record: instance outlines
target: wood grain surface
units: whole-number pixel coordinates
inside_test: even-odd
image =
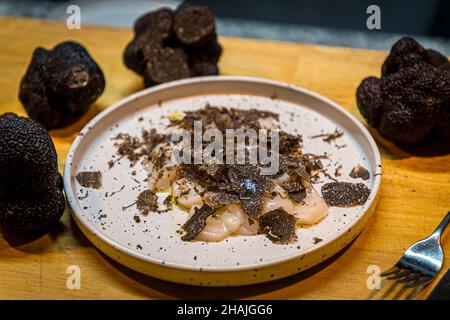
[[[172,284],[138,274],[110,260],[93,247],[74,224],[67,208],[61,223],[48,233],[26,241],[0,235],[0,299],[103,299],[214,298],[301,299],[367,299],[369,291],[366,284],[368,278],[367,267],[377,265],[383,270],[391,266],[411,244],[431,233],[450,208],[450,156],[431,146],[405,151],[377,138],[383,157],[383,173],[380,199],[377,210],[360,236],[338,255],[316,267],[298,275],[269,283],[239,288],[203,288]],[[99,100],[80,121],[68,128],[51,132],[59,157],[59,167],[62,172],[67,151],[75,135],[94,115],[120,99],[142,88],[141,80],[122,64],[122,52],[125,45],[132,37],[131,30],[82,26],[82,30],[68,30],[64,23],[14,18],[0,18],[0,113],[7,112],[25,113],[17,97],[20,80],[26,69],[33,51],[38,46],[49,48],[62,41],[71,39],[82,43],[103,69],[107,82],[106,90]],[[355,105],[355,90],[364,76],[379,74],[381,64],[387,53],[366,50],[232,38],[220,38],[225,50],[220,63],[221,74],[256,76],[280,80],[315,91],[332,99],[361,118]],[[69,265],[78,265],[81,271],[81,290],[71,290],[66,287]],[[447,256],[444,266],[445,271],[450,267],[450,236],[442,242]],[[435,283],[417,297],[424,299]]]

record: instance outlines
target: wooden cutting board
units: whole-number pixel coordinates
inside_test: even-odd
[[[383,176],[378,207],[362,234],[342,252],[328,261],[299,275],[269,283],[239,288],[200,288],[173,284],[143,276],[112,261],[93,247],[74,224],[67,209],[59,226],[46,235],[24,244],[16,239],[4,239],[0,234],[0,298],[15,299],[99,299],[144,298],[213,298],[316,299],[366,299],[369,292],[367,285],[369,265],[377,265],[383,270],[393,265],[408,246],[431,233],[450,208],[450,155],[414,155],[400,150],[385,142],[379,142],[383,157]],[[62,41],[72,39],[83,44],[103,69],[107,82],[106,90],[87,115],[74,125],[66,129],[51,132],[59,157],[59,166],[62,171],[67,151],[75,135],[94,115],[120,99],[142,88],[141,80],[122,64],[122,52],[125,45],[132,37],[131,30],[89,26],[82,26],[82,30],[68,30],[64,23],[16,18],[0,18],[0,113],[11,112],[26,115],[17,97],[20,80],[27,67],[33,50],[39,46],[49,48]],[[283,81],[315,91],[332,99],[361,118],[355,105],[355,90],[362,79],[369,75],[378,75],[387,52],[234,38],[220,38],[225,50],[220,64],[221,74],[256,76]],[[81,271],[81,289],[67,289],[68,266],[77,265]],[[443,244],[447,256],[443,270],[450,268],[450,236]],[[433,286],[429,286],[419,297],[424,298]]]

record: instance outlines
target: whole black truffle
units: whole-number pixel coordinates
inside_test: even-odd
[[[37,122],[31,119],[20,117],[11,113],[7,113],[0,116],[0,226],[10,232],[19,233],[39,230],[60,219],[65,207],[65,202],[62,190],[62,178],[58,171],[57,155],[52,141],[46,130]]]
[[[11,113],[7,113],[0,116],[0,197],[8,197],[12,196],[33,194],[47,191],[55,187],[59,182],[59,177],[57,161],[57,155],[52,141],[46,130],[38,123],[33,120],[15,115]]]
[[[79,119],[88,109],[91,104],[96,101],[103,91],[105,86],[105,79],[102,71],[83,46],[74,42],[68,41],[59,44],[51,50],[40,48],[35,49],[29,66],[20,84],[19,98],[30,118],[40,122],[47,130],[65,127]]]
[[[0,226],[5,230],[11,233],[20,234],[41,230],[59,220],[64,212],[65,204],[65,199],[62,190],[55,188],[41,194],[16,198],[4,199],[0,199]]]
[[[217,65],[223,50],[218,43],[215,28],[215,19],[208,7],[189,3],[183,3],[174,12],[166,8],[145,14],[137,19],[134,25],[134,38],[126,47],[124,53],[124,63],[127,67],[143,77],[145,86],[147,87],[170,81],[197,76],[217,75],[219,71]]]
[[[390,54],[385,61],[382,67],[382,78],[370,77],[363,80],[356,92],[356,99],[359,110],[370,126],[377,128],[383,137],[396,142],[406,144],[413,144],[421,142],[433,133],[450,139],[450,62],[445,56],[436,51],[429,49],[424,49],[420,44],[410,37],[401,38],[393,47]]]

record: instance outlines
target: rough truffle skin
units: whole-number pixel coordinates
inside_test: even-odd
[[[146,67],[146,71],[144,74],[144,83],[146,87],[149,87],[161,83],[172,81],[174,80],[187,78],[190,76],[190,72],[188,64],[188,59],[183,49],[179,48],[175,49],[169,48],[162,48],[159,54],[152,57],[148,60]]]
[[[57,155],[52,141],[46,130],[38,123],[31,119],[17,116],[11,113],[7,113],[0,116],[0,197],[5,197],[21,195],[27,195],[40,192],[44,192],[53,188],[59,183],[59,178],[57,162]]]
[[[436,51],[424,48],[412,38],[406,36],[394,44],[382,67],[382,78],[370,77],[363,80],[356,91],[356,99],[359,110],[370,126],[378,129],[381,135],[392,141],[403,144],[413,144],[420,143],[433,133],[450,139],[450,63],[447,57]]]
[[[60,219],[64,211],[65,205],[65,199],[62,190],[56,188],[41,194],[18,198],[4,199],[0,199],[0,225],[3,229],[15,234],[20,234],[38,231],[43,229],[54,223]]]
[[[222,49],[217,40],[214,17],[208,7],[184,2],[175,11],[165,8],[145,14],[136,20],[133,28],[135,35],[131,42],[126,46],[123,56],[125,66],[142,76],[146,87],[152,86],[171,81],[190,77],[216,75],[220,73],[217,64],[222,53]]]
[[[195,5],[186,3],[186,4],[180,6],[175,12],[173,29],[176,37],[183,44],[189,46],[199,46],[214,38],[215,36],[215,20],[213,15],[209,8],[205,6]]]
[[[51,50],[40,48],[35,49],[30,63],[20,85],[19,98],[30,118],[39,122],[48,130],[62,128],[78,120],[98,98],[102,93],[105,87],[105,79],[102,71],[83,46],[75,42],[67,41],[57,45]]]
[[[378,127],[379,125],[381,114],[383,107],[383,101],[381,95],[381,85],[380,87],[381,80],[376,77],[368,77],[363,80],[358,88],[356,98],[359,109],[361,113],[371,127]]]
[[[136,34],[140,33],[146,30],[150,30],[161,37],[162,39],[166,39],[171,36],[172,32],[173,22],[173,14],[172,10],[165,8],[159,10],[145,14],[139,17],[135,22],[133,28]]]
[[[57,155],[52,141],[44,127],[34,120],[18,116],[11,113],[7,113],[0,116],[0,226],[5,230],[11,233],[23,233],[41,230],[59,219],[63,213],[65,206],[63,191],[62,178],[58,171]]]

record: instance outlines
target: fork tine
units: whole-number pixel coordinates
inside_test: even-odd
[[[405,272],[406,270],[397,275],[397,277],[396,282],[403,287],[396,293],[392,299],[393,300],[401,300],[403,295],[405,300],[409,300],[413,298],[418,292],[414,289],[419,289],[416,287],[417,288],[410,290],[413,292],[406,293],[413,287],[409,286],[406,285],[414,283],[419,280],[418,279],[422,277],[422,274],[416,270],[414,270],[408,269],[409,272]],[[404,277],[403,274],[407,274]]]
[[[405,300],[411,300],[421,292],[425,289],[425,288],[434,278],[430,276],[423,276],[423,278],[421,278],[417,281],[407,284],[405,284],[405,288],[413,288],[412,292],[407,296],[406,296]]]
[[[405,284],[405,287],[409,288],[418,286],[419,285],[423,285],[424,288],[427,284],[429,284],[433,279],[433,277],[429,276],[424,276],[415,281],[414,281],[410,283]]]
[[[380,288],[372,289],[368,296],[367,300],[374,300],[379,292],[381,292],[386,286],[389,281],[387,278],[384,278],[381,283],[380,286]]]
[[[380,276],[383,277],[387,276],[391,274],[396,273],[400,270],[397,266],[393,266],[393,267],[382,273],[381,274]]]
[[[392,283],[390,287],[384,292],[380,298],[380,300],[384,300],[388,297],[390,293],[394,292],[398,285],[398,282],[396,281],[389,281]]]
[[[410,275],[411,271],[412,270],[407,269],[403,269],[399,268],[401,271],[388,277],[388,279],[394,280],[395,279],[401,279]]]
[[[398,282],[401,283],[409,283],[416,280],[421,277],[421,274],[417,272],[412,272],[410,275],[402,279],[399,279]]]
[[[410,300],[414,299],[414,297],[420,293],[426,286],[427,285],[421,285],[414,287],[414,288],[410,294],[404,299],[406,300]]]
[[[403,294],[409,290],[409,288],[407,288],[398,281],[396,282],[400,285],[402,285],[402,288],[396,293],[392,299],[393,300],[399,300]]]
[[[397,287],[400,287],[400,290],[397,291],[392,298],[392,300],[398,300],[402,298],[408,291],[412,287],[407,287],[406,284],[408,284],[412,281],[416,280],[416,279],[421,277],[420,273],[413,270],[404,268],[398,266],[399,272],[386,278],[388,280],[392,280],[394,283],[389,290],[385,293],[384,298],[386,298],[391,292],[395,292]],[[409,295],[405,296],[409,298]]]

